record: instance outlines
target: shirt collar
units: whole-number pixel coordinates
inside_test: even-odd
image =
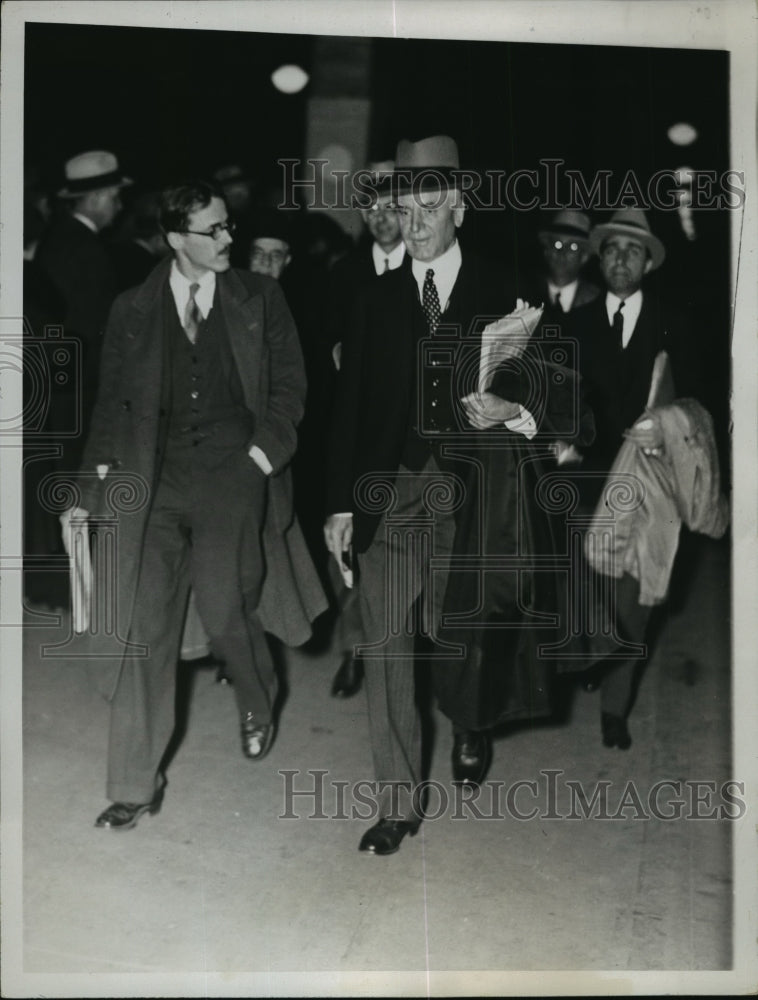
[[[405,253],[405,247],[402,241],[393,250],[388,253],[383,250],[377,242],[372,243],[372,257],[375,270],[377,275],[381,275],[386,270],[394,270],[401,266]],[[385,261],[389,261],[389,267],[385,268]]]
[[[190,296],[190,286],[196,283],[200,286],[194,298],[204,319],[207,317],[212,307],[216,284],[216,273],[210,270],[206,272],[195,283],[188,279],[179,271],[176,260],[174,260],[170,269],[169,283],[176,305],[180,319],[183,323],[187,304]]]
[[[434,272],[434,282],[437,290],[442,312],[445,311],[462,263],[462,256],[459,243],[456,239],[451,246],[439,257],[433,261],[427,262],[412,259],[412,272],[419,290],[419,296],[422,297],[423,285],[427,271],[431,268]]]
[[[71,212],[72,216],[82,223],[87,228],[92,232],[96,234],[98,233],[97,225],[88,217],[78,212]]]
[[[578,286],[578,278],[574,281],[564,286],[560,287],[548,280],[548,287],[551,303],[555,301],[556,294],[560,294],[560,307],[564,313],[571,310]]]

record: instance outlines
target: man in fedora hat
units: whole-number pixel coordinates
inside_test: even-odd
[[[504,316],[516,303],[500,272],[461,248],[456,235],[466,212],[458,182],[458,149],[452,137],[436,136],[398,145],[392,187],[407,256],[401,266],[362,288],[357,297],[343,351],[334,416],[328,483],[327,546],[339,562],[355,561],[360,575],[359,596],[366,649],[365,678],[377,792],[377,822],[363,835],[359,850],[378,855],[394,854],[406,834],[415,834],[422,819],[420,720],[414,697],[415,632],[419,631],[431,647],[433,684],[441,708],[453,720],[453,778],[459,784],[478,784],[486,774],[491,752],[489,730],[497,721],[546,712],[546,683],[526,653],[526,628],[515,634],[524,609],[513,574],[487,573],[479,595],[471,594],[471,573],[448,574],[450,555],[515,552],[518,523],[529,522],[529,539],[544,538],[539,511],[522,495],[517,467],[522,456],[539,460],[529,440],[547,418],[558,436],[566,425],[557,400],[530,401],[523,370],[479,395],[476,382],[483,322]],[[446,615],[469,615],[449,642],[439,624],[443,607]],[[529,601],[541,601],[541,582],[533,575]],[[432,538],[417,537],[429,528]]]
[[[582,272],[591,255],[589,246],[590,222],[586,214],[569,209],[558,211],[538,233],[538,238],[542,251],[544,272],[536,288],[532,301],[544,303],[546,311],[545,319],[552,318],[559,320],[563,314],[592,301],[600,294],[599,289],[594,283],[582,277]]]
[[[40,246],[37,259],[62,295],[65,305],[64,324],[66,335],[80,340],[82,345],[82,384],[80,388],[84,424],[77,443],[72,445],[65,464],[76,467],[87,430],[89,415],[95,397],[102,336],[110,307],[117,292],[115,268],[100,234],[115,221],[121,207],[120,191],[132,181],[123,175],[115,155],[109,151],[96,150],[82,153],[68,160],[64,165],[65,184],[57,196],[65,202],[64,210],[56,217]]]
[[[143,284],[117,297],[107,325],[99,392],[80,476],[80,518],[105,511],[119,482],[144,484],[149,495],[118,515],[118,579],[115,613],[119,634],[128,639],[112,699],[106,795],[113,803],[96,819],[99,829],[131,830],[143,814],[160,808],[165,781],[159,767],[173,731],[177,656],[190,585],[213,650],[232,679],[240,714],[242,750],[246,757],[259,761],[268,753],[274,738],[275,671],[263,628],[294,644],[308,639],[310,621],[324,606],[293,512],[289,470],[305,393],[305,378],[296,329],[280,288],[272,279],[230,268],[231,227],[219,188],[198,180],[164,190],[159,218],[173,255],[155,268]]]
[[[607,477],[624,438],[646,410],[656,356],[664,349],[668,356],[676,396],[699,395],[699,354],[689,339],[687,313],[663,303],[644,286],[644,279],[661,266],[667,253],[662,242],[651,230],[645,212],[639,209],[616,210],[609,221],[596,225],[590,233],[590,248],[597,256],[606,291],[593,302],[572,311],[566,319],[567,330],[578,340],[580,369],[587,400],[595,415],[596,437],[592,445],[583,450],[581,486],[585,506],[593,509],[605,485]],[[626,722],[633,696],[633,682],[640,657],[607,661],[588,674],[585,687],[591,691],[601,679],[601,734],[605,746],[627,749],[632,743]],[[615,587],[615,610],[617,630],[628,642],[643,643],[652,609],[638,604],[639,583],[626,573]],[[645,432],[635,428],[635,439],[649,454],[659,455],[663,444],[660,431],[653,418]]]

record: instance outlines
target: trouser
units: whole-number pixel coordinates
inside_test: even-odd
[[[226,663],[241,714],[252,712],[260,722],[269,722],[276,685],[273,662],[256,609],[259,602],[264,570],[260,534],[265,507],[266,477],[243,450],[210,471],[188,462],[164,465],[148,517],[129,639],[146,647],[146,656],[128,655],[124,658],[111,707],[107,795],[112,801],[149,802],[160,784],[159,767],[175,726],[175,698],[177,659],[190,584],[194,589],[198,612],[215,654]]]
[[[639,582],[629,574],[625,574],[615,582],[615,610],[616,634],[628,642],[644,644],[652,608],[638,604],[639,592]],[[601,685],[601,711],[625,718],[631,706],[635,670],[647,658],[646,654],[642,657],[632,657],[622,660],[609,660],[604,664]]]
[[[452,550],[455,528],[453,515],[435,513],[431,547],[419,543],[418,517],[426,512],[421,493],[430,478],[442,475],[432,459],[420,473],[410,473],[401,466],[396,481],[397,501],[389,518],[383,517],[368,551],[359,556],[360,576],[359,596],[365,641],[373,647],[365,656],[365,677],[372,753],[378,790],[377,801],[379,816],[418,822],[420,811],[414,795],[421,779],[421,726],[415,699],[414,656],[416,631],[430,633],[440,618],[448,573],[445,564],[431,576],[430,554],[446,562]]]

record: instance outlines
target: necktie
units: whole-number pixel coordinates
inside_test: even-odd
[[[196,340],[199,327],[203,319],[196,301],[196,295],[199,289],[199,283],[193,283],[190,287],[190,293],[184,316],[184,328],[190,342],[194,344]]]
[[[434,333],[440,321],[441,313],[439,298],[434,279],[434,270],[430,268],[426,272],[422,292],[422,307],[428,322],[430,333]]]
[[[612,319],[612,327],[614,335],[614,340],[616,347],[620,353],[623,349],[623,329],[624,325],[622,311],[626,302],[621,301],[617,310]]]
[[[560,311],[564,311],[561,303],[561,294],[559,290],[555,295],[554,304]]]
[[[384,271],[385,273],[390,270],[390,266],[389,259],[385,257],[384,264]]]

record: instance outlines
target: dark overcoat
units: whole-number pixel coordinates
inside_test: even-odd
[[[259,611],[264,628],[291,644],[300,644],[310,636],[310,623],[326,603],[294,516],[289,465],[297,444],[296,426],[302,414],[305,385],[302,357],[294,322],[276,281],[243,271],[230,270],[217,276],[217,303],[223,314],[232,351],[254,427],[250,444],[260,446],[272,465],[263,538],[266,571]],[[95,515],[117,514],[117,609],[119,636],[127,638],[139,575],[146,524],[160,469],[162,447],[167,429],[162,399],[164,352],[163,300],[172,261],[161,262],[142,285],[121,294],[113,304],[106,330],[97,400],[79,481],[81,505]],[[96,473],[97,465],[109,467],[102,481]]]
[[[524,436],[501,428],[477,433],[468,425],[446,442],[461,458],[454,467],[465,483],[464,500],[456,512],[456,537],[440,639],[457,644],[464,652],[452,660],[434,660],[434,688],[442,710],[458,725],[479,730],[505,719],[538,716],[548,711],[550,665],[537,657],[537,625],[546,625],[555,609],[555,587],[551,572],[535,573],[535,556],[548,561],[554,548],[547,507],[536,502],[536,488],[549,455],[548,440],[591,440],[591,419],[583,409],[577,422],[577,379],[537,345],[538,335],[526,369],[518,365],[497,373],[491,392],[529,407],[544,437],[531,444]],[[416,397],[418,341],[413,316],[418,307],[418,291],[409,260],[367,287],[355,306],[350,337],[346,338],[332,433],[328,508],[331,513],[354,512],[353,545],[358,553],[370,547],[381,514],[355,501],[354,488],[363,475],[380,473],[389,484],[399,468]],[[452,313],[456,318],[451,341],[456,359],[450,384],[457,396],[475,388],[482,326],[515,308],[515,293],[509,290],[507,276],[466,253],[442,325]]]

